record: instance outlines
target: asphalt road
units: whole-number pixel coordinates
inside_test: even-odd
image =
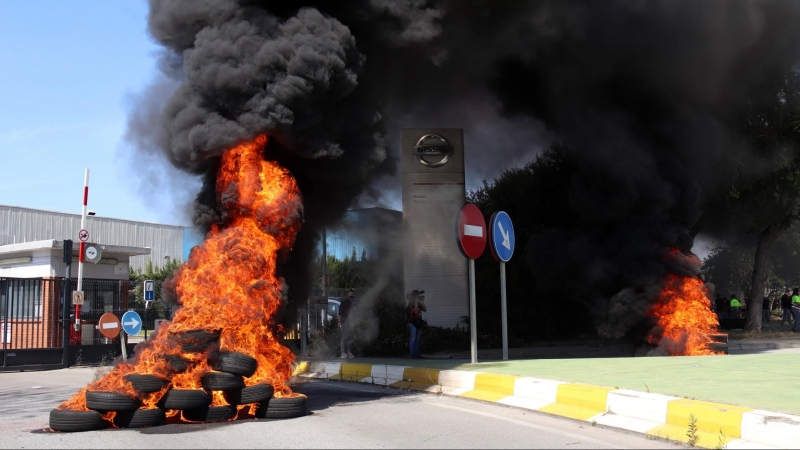
[[[0,448],[327,448],[677,448],[676,444],[650,439],[641,435],[499,405],[452,397],[432,395],[344,382],[314,381],[297,384],[294,390],[308,394],[310,414],[306,417],[281,421],[251,420],[210,424],[175,424],[140,430],[111,429],[84,433],[47,433],[49,411],[93,378],[93,369],[78,368],[45,372],[0,373]]]

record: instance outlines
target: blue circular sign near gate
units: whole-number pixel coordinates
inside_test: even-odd
[[[142,325],[142,321],[140,316],[134,311],[127,311],[122,317],[122,321],[121,319],[123,330],[129,335],[137,335],[141,331]]]
[[[503,211],[498,211],[493,214],[490,220],[490,245],[492,254],[495,259],[500,262],[508,262],[511,258],[513,254],[515,245],[515,238],[513,225],[509,216]]]

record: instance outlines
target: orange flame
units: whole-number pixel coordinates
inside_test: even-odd
[[[203,244],[192,249],[188,261],[175,272],[176,290],[183,306],[169,324],[162,324],[155,338],[139,347],[133,364],[120,364],[104,378],[89,385],[88,389],[118,392],[128,395],[137,395],[131,385],[122,378],[128,373],[151,374],[171,381],[161,392],[140,396],[144,408],[152,408],[170,387],[186,389],[201,389],[201,377],[212,369],[207,362],[208,351],[197,353],[182,353],[175,333],[194,330],[223,330],[219,341],[221,350],[240,352],[256,358],[258,365],[256,373],[244,381],[247,386],[265,382],[272,384],[277,395],[291,395],[291,391],[285,384],[291,377],[294,354],[280,343],[274,319],[283,301],[285,288],[283,280],[275,276],[278,251],[291,248],[302,222],[302,198],[296,182],[289,172],[276,163],[263,160],[262,151],[267,141],[266,136],[260,136],[250,142],[243,143],[223,153],[217,180],[216,190],[225,225],[213,225]],[[174,374],[165,358],[169,355],[181,356],[191,367],[184,373]],[[85,388],[58,408],[85,410]],[[213,393],[213,406],[226,404],[221,394]]]
[[[665,282],[657,303],[653,305],[648,314],[657,319],[657,326],[648,338],[648,343],[664,348],[670,356],[680,356],[711,355],[720,353],[709,349],[708,344],[712,342],[710,335],[718,333],[719,325],[717,316],[711,309],[711,302],[707,295],[707,291],[702,280],[696,278],[667,275]]]

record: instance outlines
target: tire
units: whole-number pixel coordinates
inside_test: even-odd
[[[142,393],[160,392],[166,385],[167,381],[163,380],[152,375],[144,374],[129,374],[124,377],[124,379],[132,384],[135,390]]]
[[[307,397],[303,396],[297,396],[295,397],[272,398],[267,402],[259,403],[258,407],[255,414],[256,418],[275,419],[283,419],[301,417],[307,415]]]
[[[112,421],[114,425],[119,428],[138,428],[164,425],[166,422],[166,416],[163,410],[156,408],[151,409],[139,409],[135,411],[118,412],[115,416]]]
[[[179,356],[175,355],[165,355],[164,359],[167,363],[168,368],[174,373],[182,373],[188,370],[191,365],[189,361]]]
[[[93,410],[101,412],[118,411],[135,411],[142,405],[139,399],[120,394],[114,392],[92,391],[86,390],[86,407]]]
[[[180,332],[175,334],[181,346],[182,351],[188,353],[195,353],[204,351],[213,346],[218,345],[221,334],[221,330],[191,330],[193,331]]]
[[[235,418],[237,414],[237,408],[234,406],[215,406],[215,407],[187,410],[183,410],[183,418],[191,421],[200,422],[204,422],[227,421]]]
[[[203,388],[207,390],[239,390],[244,388],[244,381],[241,376],[223,372],[209,372],[202,376],[201,381]]]
[[[98,430],[104,429],[108,427],[108,422],[103,419],[99,412],[95,411],[88,411],[66,410],[53,409],[50,413],[49,422],[50,428],[55,431],[66,432],[78,432]]]
[[[223,393],[225,400],[232,405],[237,405],[266,402],[272,398],[274,391],[273,387],[271,385],[264,383],[260,383],[240,390],[228,390]]]
[[[216,371],[229,373],[242,376],[246,378],[252,376],[255,372],[257,368],[257,360],[254,358],[242,353],[221,351],[216,354],[210,359],[211,367]]]
[[[212,398],[208,393],[200,389],[169,389],[158,403],[159,408],[166,410],[178,410],[199,409],[208,407],[211,403]]]

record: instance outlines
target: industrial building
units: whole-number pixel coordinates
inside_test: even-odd
[[[188,248],[184,250],[184,236],[186,227],[94,216],[89,216],[86,221],[86,227],[90,235],[90,241],[98,244],[131,247],[150,248],[150,254],[131,256],[129,264],[134,270],[143,269],[149,258],[159,267],[167,259],[184,259],[184,253],[188,254]],[[0,246],[37,241],[52,240],[61,241],[69,239],[77,242],[82,215],[12,206],[0,205]]]

